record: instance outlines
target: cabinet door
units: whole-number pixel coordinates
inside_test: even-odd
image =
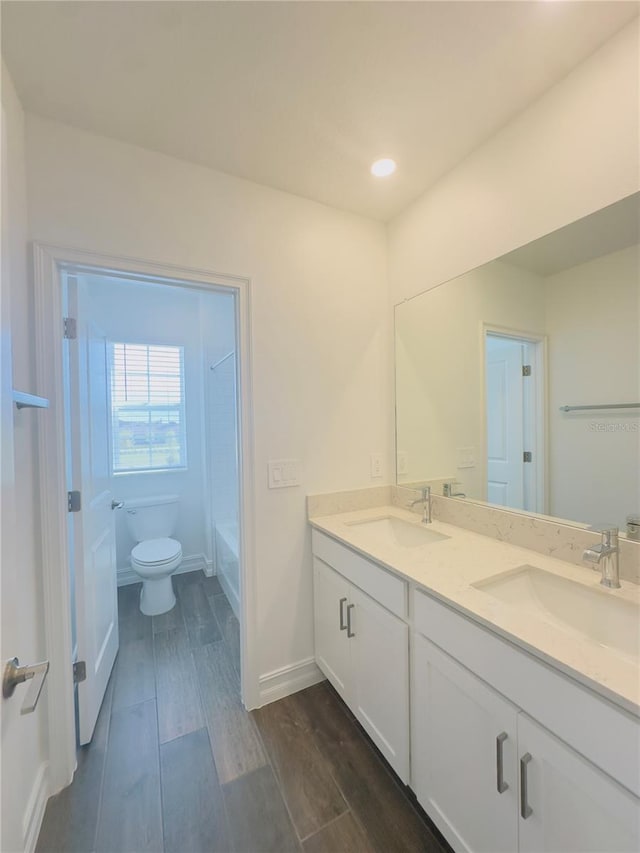
[[[520,798],[520,853],[592,853],[634,851],[640,850],[640,800],[584,759],[575,751],[525,715],[520,713],[518,721],[519,758],[531,756],[522,772]]]
[[[351,637],[354,692],[355,703],[352,709],[367,732],[403,782],[409,782],[409,656],[408,625],[355,587],[351,587],[349,620]]]
[[[489,853],[514,853],[518,846],[517,794],[518,790],[516,737],[517,733],[517,709],[482,681],[419,634],[414,634],[412,696],[412,785],[419,801],[456,851],[485,851]]]
[[[346,628],[346,620],[350,586],[339,574],[318,559],[314,557],[314,588],[315,648],[316,662],[334,687],[347,703],[351,704],[351,651]]]

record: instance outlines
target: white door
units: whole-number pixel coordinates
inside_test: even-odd
[[[341,696],[350,704],[351,688],[351,651],[347,634],[347,609],[349,601],[349,584],[337,573],[321,561],[314,557],[315,653],[317,664]]]
[[[520,793],[520,853],[620,853],[640,850],[640,801],[569,747],[521,713],[518,719],[518,735],[519,757],[529,759],[522,771],[524,785]]]
[[[524,449],[523,345],[520,341],[487,336],[486,343],[486,414],[487,436],[487,500],[491,503],[521,509],[525,509],[524,474],[523,454]]]
[[[81,491],[81,511],[73,515],[73,548],[75,571],[75,595],[78,659],[86,662],[86,680],[78,685],[79,740],[82,745],[90,742],[108,681],[118,649],[118,636],[115,525],[111,484],[108,350],[106,337],[89,318],[88,285],[70,276],[68,280],[70,309],[77,320],[77,340],[69,347],[71,400],[71,424],[74,488]]]
[[[358,589],[351,587],[349,603],[355,605],[350,612],[349,622],[354,691],[354,713],[382,753],[404,783],[409,783],[409,650],[408,625]]]
[[[484,851],[488,853],[514,853],[518,848],[517,709],[470,672],[420,635],[415,635],[413,654],[412,753],[412,785],[419,801],[456,851]]]

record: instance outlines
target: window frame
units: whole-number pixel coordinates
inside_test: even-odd
[[[172,473],[184,472],[188,470],[188,448],[186,414],[186,382],[185,355],[186,347],[182,344],[139,341],[108,340],[109,411],[110,451],[110,468],[112,477],[124,477],[145,474]],[[180,351],[180,402],[176,404],[148,404],[132,405],[130,410],[151,413],[155,409],[165,411],[169,409],[175,409],[179,412],[180,442],[180,464],[171,466],[163,465],[156,467],[145,467],[116,469],[116,445],[115,410],[123,408],[114,406],[113,397],[113,378],[115,367],[114,361],[116,345],[144,347],[148,350],[155,347],[176,349]],[[152,460],[152,448],[150,445],[149,454],[149,459]]]

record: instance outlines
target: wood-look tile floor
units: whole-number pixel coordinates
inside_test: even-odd
[[[381,853],[441,853],[450,849],[413,803],[334,691],[325,682],[248,714],[240,702],[239,625],[217,580],[197,572],[174,576],[177,604],[170,613],[151,618],[141,615],[138,606],[140,584],[119,589],[120,649],[91,744],[80,749],[74,784],[49,800],[37,848],[37,853],[137,853],[163,851],[170,853],[365,853],[372,850]]]

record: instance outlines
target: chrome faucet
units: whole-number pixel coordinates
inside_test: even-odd
[[[619,531],[618,527],[613,526],[601,528],[593,528],[602,534],[602,542],[585,550],[583,554],[583,560],[600,566],[602,574],[600,583],[604,586],[610,588],[620,588],[619,573],[619,546],[618,541]]]
[[[412,507],[419,503],[423,503],[423,515],[422,522],[426,524],[431,523],[432,519],[431,494],[431,486],[426,486],[421,489],[421,497],[409,503],[409,507]]]
[[[456,497],[460,497],[465,498],[467,494],[460,492],[456,492],[454,488],[458,485],[458,481],[453,480],[443,483],[443,496],[452,498]]]

